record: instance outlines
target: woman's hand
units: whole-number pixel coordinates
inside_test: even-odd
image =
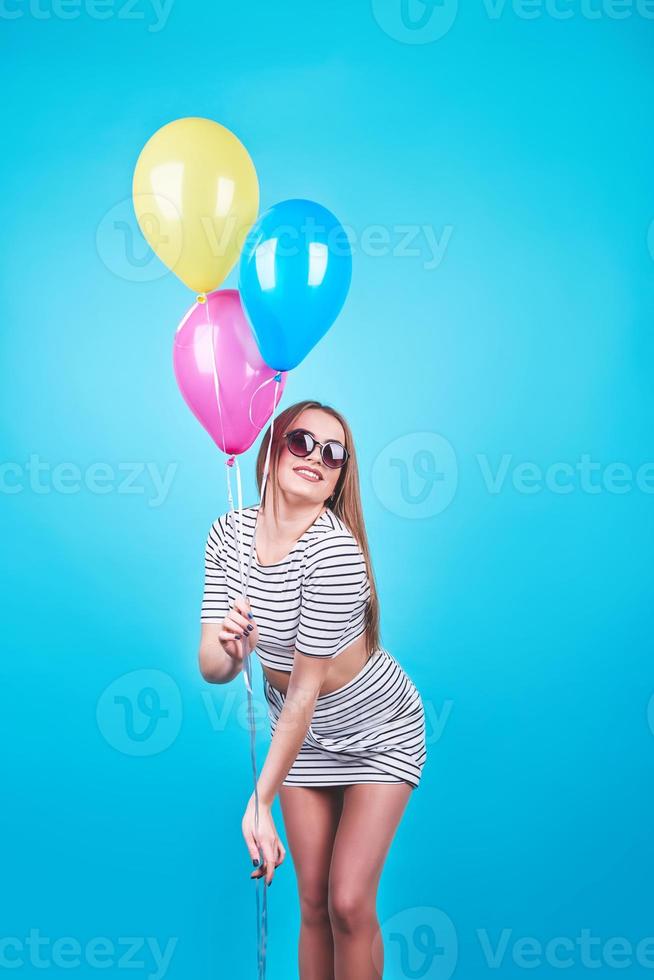
[[[221,646],[232,659],[240,663],[243,659],[243,653],[241,637],[245,635],[248,639],[248,651],[251,652],[256,647],[259,637],[257,624],[252,614],[249,599],[241,597],[236,600],[234,605],[223,621],[218,635]]]
[[[263,862],[251,873],[251,878],[259,878],[265,876],[266,884],[271,885],[274,869],[281,864],[287,852],[277,834],[272,815],[270,806],[259,801],[259,814],[258,829],[255,829],[255,802],[253,794],[248,803],[242,822],[242,829],[244,838],[254,864],[259,864],[259,846],[262,852]]]

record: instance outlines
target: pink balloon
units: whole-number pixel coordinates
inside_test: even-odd
[[[277,372],[263,361],[242,306],[238,290],[221,290],[207,294],[206,303],[196,302],[181,322],[175,334],[173,352],[173,365],[178,386],[187,405],[220,449],[229,455],[242,453],[251,446],[271,416],[276,388],[278,392],[277,405],[281,399],[288,372],[282,372],[279,386],[273,380]],[[220,413],[218,408],[214,376],[211,331],[213,331],[213,342],[220,400]]]

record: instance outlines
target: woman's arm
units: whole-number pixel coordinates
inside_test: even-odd
[[[245,597],[237,598],[233,605],[230,601],[227,579],[227,565],[224,553],[223,525],[220,517],[210,527],[205,546],[205,571],[201,613],[201,634],[198,657],[200,672],[206,681],[222,684],[230,682],[243,668],[242,635],[248,634],[250,653],[258,641],[258,629],[251,613],[249,600]]]
[[[222,647],[218,638],[221,629],[221,625],[202,623],[201,628],[201,637],[198,657],[199,667],[202,677],[210,683],[222,684],[231,681],[241,671],[242,667],[234,658],[230,657]]]
[[[328,668],[327,658],[318,658],[296,653],[283,707],[280,713],[264,764],[257,783],[257,791],[259,803],[258,824],[255,818],[255,795],[251,794],[242,822],[242,831],[253,863],[260,865],[250,876],[254,878],[265,877],[267,886],[271,883],[275,869],[285,858],[285,849],[277,833],[272,815],[272,803],[297,756],[309,728],[317,698]]]
[[[258,641],[258,629],[255,621],[250,612],[250,604],[248,598],[239,598],[224,620],[218,624],[202,622],[199,652],[199,665],[202,676],[209,682],[221,684],[229,682],[243,670],[242,634],[248,635],[248,648],[251,653]]]
[[[315,658],[296,653],[286,695],[257,785],[260,802],[271,805],[298,754],[309,728],[321,686],[326,676],[330,661],[326,658]]]

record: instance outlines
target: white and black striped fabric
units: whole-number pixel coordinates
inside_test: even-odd
[[[310,656],[335,657],[364,632],[365,609],[370,593],[365,560],[354,537],[340,519],[327,508],[302,536],[285,559],[271,565],[261,565],[253,554],[247,595],[259,629],[258,655],[265,666],[279,670],[292,671],[294,650]],[[242,592],[233,524],[229,513],[224,513],[212,524],[207,538],[205,554],[205,586],[201,614],[201,622],[221,622]],[[251,546],[257,506],[242,509],[244,566]]]
[[[394,783],[406,781],[415,789],[419,784],[426,757],[425,719],[423,703],[417,688],[397,660],[385,648],[381,648],[349,683],[331,693],[319,695],[310,727],[296,759],[283,782],[284,786],[328,786],[358,783]],[[273,734],[283,706],[285,695],[270,684],[264,676],[264,689],[269,708],[269,717]]]
[[[365,559],[354,536],[338,516],[327,508],[299,539],[287,557],[271,565],[261,565],[253,553],[247,595],[260,632],[256,652],[264,667],[291,672],[295,653],[333,659],[364,632],[366,606],[371,593]],[[309,732],[283,785],[339,785],[361,782],[397,782],[405,780],[417,787],[426,756],[423,705],[418,691],[395,658],[380,647],[348,684],[332,693],[319,696]],[[228,511],[211,524],[205,546],[205,579],[201,613],[202,623],[221,623],[242,591],[232,517]],[[258,505],[253,505],[234,515],[243,537],[243,567],[247,565]],[[264,676],[264,688],[273,734],[285,695],[272,686]]]

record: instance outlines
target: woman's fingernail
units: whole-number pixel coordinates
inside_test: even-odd
[[[254,858],[252,862],[255,867],[258,865],[258,860]]]
[[[250,612],[249,611],[247,615],[249,619],[251,619],[253,618],[253,614]]]
[[[241,638],[241,635],[239,634],[235,634],[235,639],[237,639],[237,640]]]
[[[253,626],[254,625],[250,624],[247,627],[247,631],[249,632],[253,630]]]

